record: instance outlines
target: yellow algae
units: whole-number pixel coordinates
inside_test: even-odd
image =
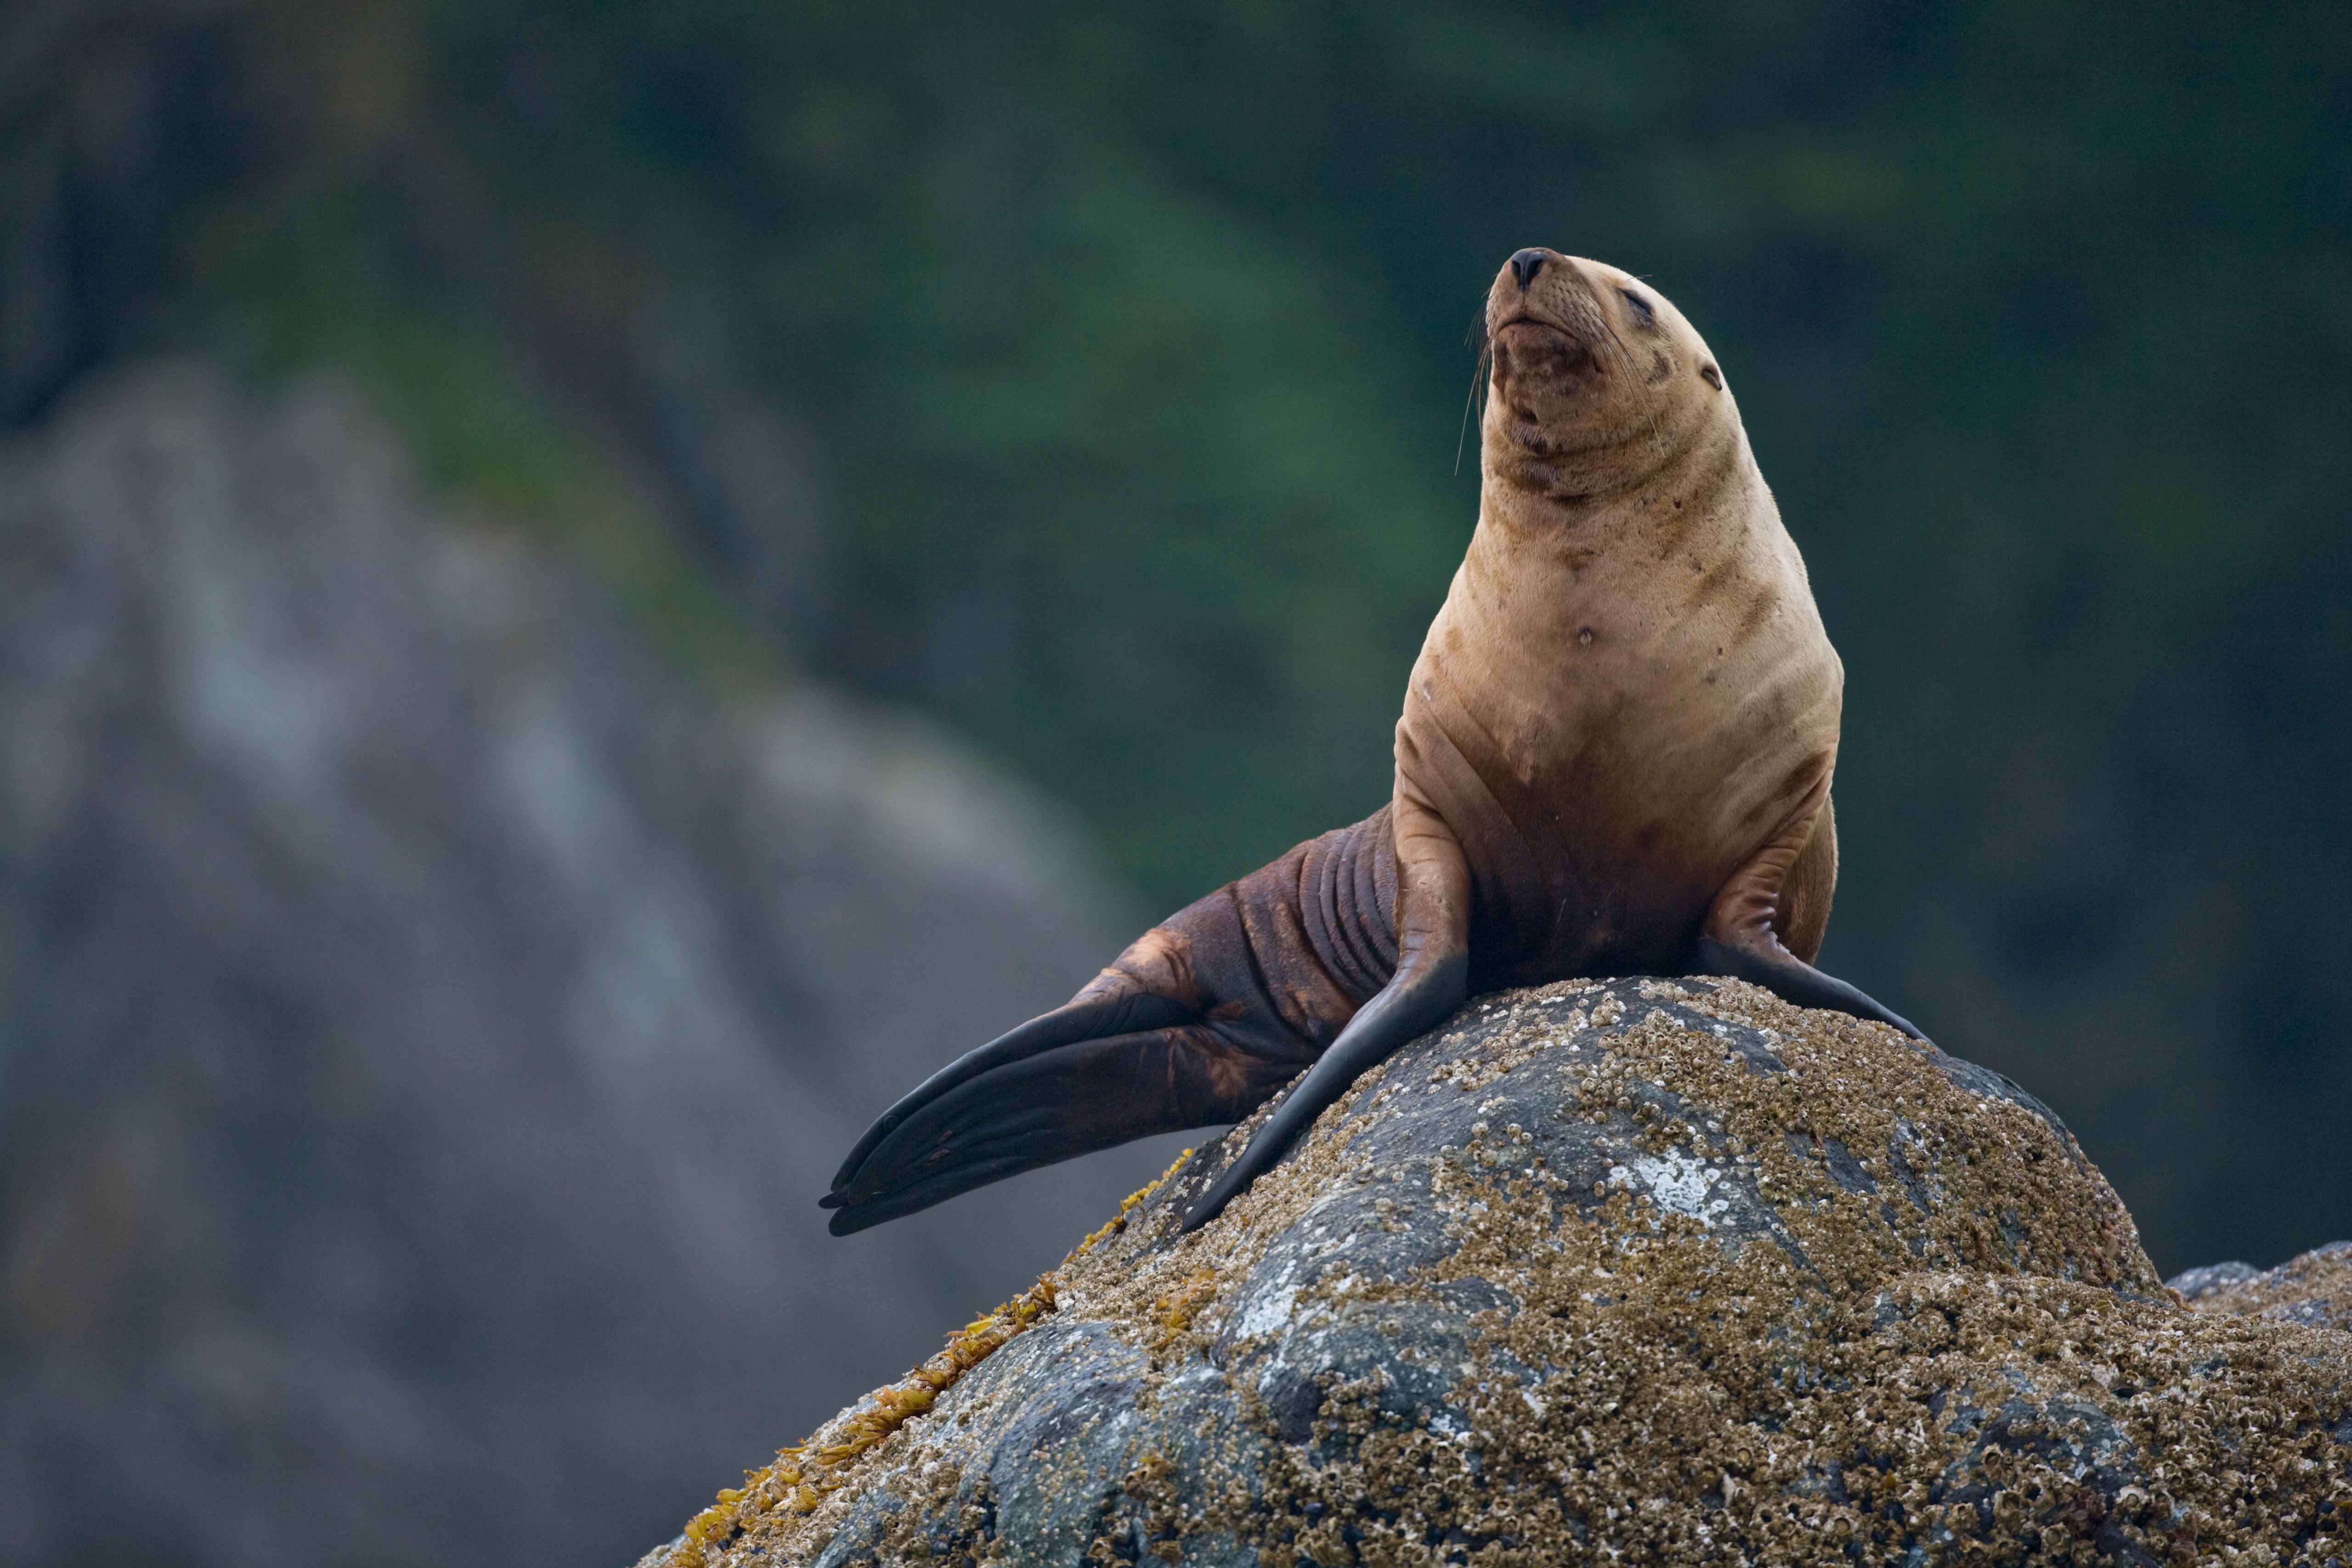
[[[1081,1257],[1126,1227],[1134,1211],[1180,1170],[1194,1152],[1187,1148],[1156,1180],[1124,1199],[1113,1218],[1081,1240],[1060,1265],[1024,1293],[951,1334],[945,1348],[898,1382],[875,1391],[803,1444],[780,1450],[775,1464],[747,1474],[744,1488],[720,1489],[714,1505],[695,1516],[683,1531],[684,1545],[667,1559],[667,1568],[703,1568],[711,1547],[724,1543],[761,1513],[811,1514],[822,1504],[824,1494],[842,1489],[846,1468],[890,1437],[908,1418],[929,1412],[938,1396],[997,1350],[1057,1309],[1058,1275]]]
[[[1177,1289],[1159,1300],[1161,1332],[1154,1339],[1152,1348],[1156,1351],[1164,1351],[1187,1331],[1202,1308],[1215,1297],[1217,1287],[1217,1276],[1213,1270],[1204,1268],[1196,1272]]]

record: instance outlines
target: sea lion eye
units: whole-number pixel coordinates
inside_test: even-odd
[[[1632,289],[1621,289],[1620,292],[1633,309],[1639,319],[1640,324],[1646,327],[1654,324],[1654,310],[1650,302],[1639,293]]]

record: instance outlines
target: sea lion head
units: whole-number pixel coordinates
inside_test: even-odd
[[[1604,263],[1533,247],[1515,253],[1501,268],[1490,290],[1484,321],[1491,366],[1482,437],[1487,471],[1509,483],[1563,500],[1641,479],[1707,428],[1737,427],[1737,416],[1715,357],[1682,313],[1658,291],[1631,275]]]

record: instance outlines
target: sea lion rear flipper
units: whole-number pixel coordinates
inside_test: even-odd
[[[1213,1219],[1258,1176],[1277,1163],[1292,1142],[1363,1074],[1459,1006],[1466,991],[1471,878],[1463,850],[1445,822],[1402,777],[1392,810],[1398,868],[1398,970],[1385,986],[1368,1001],[1296,1085],[1265,1125],[1187,1214],[1182,1229],[1192,1231]]]
[[[1888,1025],[1915,1038],[1927,1039],[1916,1026],[1856,987],[1819,970],[1782,943],[1780,932],[1791,927],[1790,939],[1817,952],[1830,894],[1819,870],[1826,854],[1827,879],[1834,880],[1834,833],[1825,778],[1814,811],[1801,813],[1796,825],[1743,866],[1717,896],[1707,915],[1697,943],[1696,973],[1726,975],[1759,984],[1793,1005],[1838,1011]],[[1790,919],[1783,906],[1791,902],[1814,905]]]
[[[822,1199],[838,1236],[916,1210],[1005,1175],[1160,1132],[1243,1120],[1292,1079],[1356,1013],[1358,996],[1325,963],[1352,955],[1355,969],[1378,964],[1382,944],[1360,932],[1338,948],[1357,887],[1390,889],[1378,854],[1391,840],[1384,813],[1313,841],[1179,911],[1139,939],[1070,1002],[951,1063],[886,1111],[861,1138]],[[1388,977],[1384,963],[1366,992]]]
[[[1086,1040],[1135,1033],[1186,1021],[1194,1011],[1178,999],[1146,989],[1132,974],[1116,967],[1106,971],[1068,1003],[1027,1022],[943,1067],[883,1112],[856,1144],[833,1179],[833,1192],[819,1202],[824,1207],[841,1207],[840,1194],[879,1143],[926,1105],[982,1075],[1047,1051]],[[1150,935],[1129,952],[1130,956],[1152,939]]]
[[[836,1210],[828,1227],[835,1236],[847,1235],[1018,1173],[1150,1134],[1238,1121],[1265,1099],[1293,1069],[1290,1064],[1233,1046],[1209,1026],[1186,1025],[1050,1047],[989,1068],[929,1098],[879,1136],[823,1204]]]

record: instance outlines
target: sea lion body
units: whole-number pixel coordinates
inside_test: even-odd
[[[1393,798],[1374,816],[1309,842],[1154,927],[1070,1003],[953,1063],[877,1121],[824,1199],[842,1234],[1037,1164],[1153,1132],[1240,1119],[1307,1068],[1306,1077],[1187,1220],[1211,1218],[1363,1070],[1455,1007],[1469,989],[1624,973],[1740,974],[1796,1001],[1911,1026],[1852,987],[1813,970],[1836,875],[1831,790],[1843,676],[1813,603],[1803,563],[1753,459],[1732,398],[1702,340],[1672,306],[1617,268],[1547,251],[1520,251],[1500,272],[1488,298],[1489,396],[1482,420],[1482,501],[1475,532],[1412,671],[1396,736]]]
[[[1573,530],[1513,524],[1505,507],[1490,504],[1412,674],[1398,737],[1399,792],[1424,798],[1452,829],[1471,866],[1471,980],[1477,990],[1580,974],[1676,972],[1714,896],[1807,802],[1824,808],[1838,733],[1842,670],[1814,610],[1801,563],[1765,489],[1743,448],[1726,476],[1698,474],[1729,494],[1664,496],[1661,504],[1594,505]],[[1827,909],[1816,909],[1791,945],[1807,959],[1817,948]],[[1662,605],[1661,585],[1681,592]]]

